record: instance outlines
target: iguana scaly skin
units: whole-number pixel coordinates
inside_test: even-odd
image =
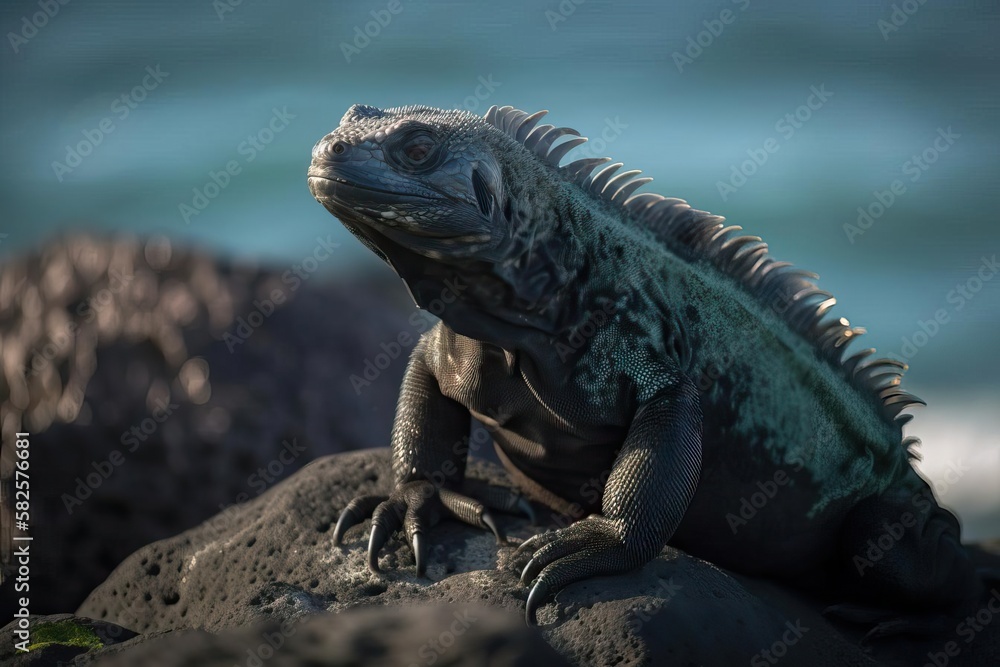
[[[372,515],[368,565],[377,572],[379,552],[394,531],[404,529],[422,575],[427,559],[426,531],[443,515],[499,532],[489,510],[525,508],[523,499],[502,489],[469,487],[464,478],[470,415],[486,424],[514,481],[526,494],[580,520],[525,541],[514,558],[531,589],[526,610],[529,623],[548,596],[575,580],[641,567],[668,543],[733,570],[834,588],[847,595],[903,605],[949,603],[974,594],[979,582],[959,541],[959,525],[910,466],[901,410],[920,400],[898,389],[902,363],[843,351],[863,331],[827,314],[835,299],[814,286],[815,276],[772,259],[758,237],[740,236],[719,217],[693,209],[682,200],[632,192],[647,181],[606,158],[584,158],[559,166],[566,153],[585,141],[575,130],[538,123],[543,114],[493,107],[484,117],[420,106],[385,109],[355,105],[313,151],[308,181],[313,196],[402,277],[419,307],[434,306],[442,320],[415,345],[406,371],[391,440],[395,490],[390,496],[359,496],[343,511],[333,537],[338,544],[347,529]]]

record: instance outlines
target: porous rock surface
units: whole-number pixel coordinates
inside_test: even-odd
[[[266,619],[279,623],[318,613],[373,608],[443,605],[458,613],[486,606],[522,625],[526,591],[506,564],[515,546],[498,547],[490,534],[451,521],[439,524],[428,536],[433,544],[427,579],[416,578],[412,553],[404,543],[394,538],[382,555],[382,575],[369,573],[364,556],[366,523],[347,532],[344,549],[332,545],[331,533],[340,509],[357,493],[388,492],[391,478],[386,449],[332,455],[316,461],[260,497],[179,536],[151,544],[127,558],[76,612],[80,615],[109,621],[141,633],[196,628],[219,634]],[[599,577],[570,587],[539,611],[542,637],[572,664],[583,665],[696,664],[704,665],[769,664],[760,652],[775,647],[785,665],[878,665],[857,644],[858,637],[838,633],[823,619],[815,604],[766,582],[743,579],[669,547],[659,558],[629,576]],[[538,530],[519,517],[504,517],[501,522],[514,544]],[[491,464],[473,461],[469,475],[505,484],[503,472]]]
[[[52,643],[25,653],[14,650],[13,623],[0,630],[0,665],[7,667],[228,667],[235,665],[250,667],[359,667],[363,665],[413,666],[434,664],[447,667],[570,667],[570,663],[545,642],[539,631],[527,627],[516,617],[488,607],[470,605],[458,610],[449,605],[376,608],[355,608],[338,613],[304,614],[283,622],[272,617],[249,626],[213,633],[193,628],[138,634],[110,623],[70,614],[30,617],[33,629],[52,623],[73,624],[104,645],[91,650],[77,645]]]
[[[447,606],[355,609],[336,614],[304,616],[284,623],[271,619],[249,627],[214,634],[199,630],[182,630],[122,644],[89,655],[73,664],[100,667],[132,667],[136,665],[163,667],[230,667],[234,665],[286,667],[309,665],[336,667],[379,665],[406,667],[431,664],[447,667],[569,667],[569,663],[544,641],[539,633],[528,628],[511,616],[490,608],[469,607],[457,612]]]

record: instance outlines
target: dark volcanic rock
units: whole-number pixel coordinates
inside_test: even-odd
[[[357,492],[385,492],[389,487],[390,473],[385,449],[330,456],[316,461],[259,498],[183,534],[145,547],[127,559],[82,605],[77,614],[111,621],[138,632],[194,628],[218,633],[267,619],[280,623],[319,612],[420,605],[488,606],[521,624],[526,594],[516,574],[505,567],[514,546],[498,548],[490,535],[454,522],[443,522],[430,533],[433,551],[427,579],[416,578],[412,553],[403,542],[393,539],[382,556],[383,575],[372,575],[364,564],[365,526],[350,530],[343,549],[332,546],[331,529],[339,510]],[[825,604],[768,582],[735,575],[669,547],[658,559],[630,575],[597,578],[568,587],[538,613],[544,638],[562,655],[577,665],[698,664],[707,665],[772,664],[767,657],[779,657],[782,665],[915,665],[954,638],[955,622],[937,619],[941,631],[860,648],[861,628],[833,627],[820,613]],[[992,665],[1000,643],[994,633],[982,632],[950,665]],[[503,523],[514,543],[535,532],[522,518],[504,517]],[[504,484],[503,472],[488,464],[474,461],[469,475]]]
[[[253,627],[215,634],[193,630],[178,631],[90,655],[93,667],[131,667],[135,665],[155,665],[165,667],[230,667],[235,664],[287,666],[298,665],[324,665],[332,667],[370,665],[439,665],[447,667],[480,667],[486,665],[501,667],[568,667],[569,663],[544,641],[539,633],[510,616],[489,608],[475,607],[441,606],[351,610],[338,614],[320,614],[282,623],[271,619]]]
[[[14,431],[31,432],[32,613],[60,612],[74,608],[123,558],[139,547],[190,528],[229,505],[251,498],[319,455],[387,443],[406,351],[359,395],[348,379],[403,331],[419,334],[409,322],[405,291],[389,280],[331,283],[317,272],[300,279],[289,266],[266,269],[221,260],[156,239],[74,237],[48,244],[37,254],[5,263],[0,272],[0,407],[4,443],[12,442]],[[0,508],[11,510],[13,448],[5,447],[0,462]],[[11,618],[16,597],[8,580],[0,589],[0,618]],[[3,515],[1,540],[10,543],[11,516]]]

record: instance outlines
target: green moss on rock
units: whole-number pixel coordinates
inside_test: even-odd
[[[78,625],[72,620],[61,621],[41,624],[32,629],[33,643],[28,647],[29,652],[42,649],[53,644],[82,647],[88,649],[101,648],[104,644],[98,636],[92,629]]]

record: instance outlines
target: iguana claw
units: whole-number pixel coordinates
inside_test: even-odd
[[[537,625],[537,609],[547,598],[549,594],[549,586],[543,582],[538,582],[530,591],[526,605],[525,621],[529,625]]]
[[[386,530],[380,525],[374,525],[372,529],[369,542],[367,563],[370,570],[377,574],[381,572],[378,563],[378,554],[382,547],[388,540],[388,535]]]
[[[533,512],[525,500],[509,489],[482,484],[472,490],[483,492],[483,501],[422,481],[403,483],[389,495],[363,495],[352,500],[342,511],[333,533],[334,544],[340,545],[347,531],[370,516],[372,521],[367,553],[367,564],[372,573],[379,573],[378,556],[393,534],[402,528],[413,551],[418,576],[425,576],[428,557],[428,546],[424,536],[428,530],[440,520],[441,516],[450,516],[471,525],[491,531],[499,544],[506,544],[506,537],[487,507],[493,507],[506,511],[520,509],[533,518]]]
[[[344,535],[350,528],[364,521],[378,505],[388,499],[388,496],[367,495],[355,498],[343,510],[336,525],[333,536],[334,545],[340,545]]]
[[[483,510],[481,518],[481,522],[492,531],[496,539],[498,545],[507,544],[507,539],[503,532],[498,528],[496,523],[491,514],[489,514],[488,510]]]
[[[426,542],[422,533],[418,532],[413,534],[411,542],[415,558],[417,576],[424,576],[426,571],[426,565],[428,548]]]
[[[512,563],[516,568],[530,554],[530,558],[524,566],[521,575],[521,583],[528,585],[533,582],[526,605],[526,623],[535,625],[537,610],[552,595],[571,583],[598,575],[615,573],[632,569],[644,561],[628,552],[614,522],[602,516],[594,515],[563,529],[537,535],[524,542],[515,553]]]

